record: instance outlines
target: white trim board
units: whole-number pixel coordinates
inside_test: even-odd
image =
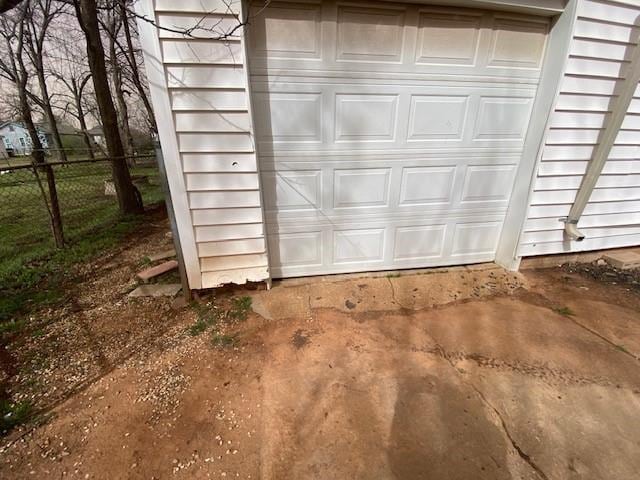
[[[552,26],[541,78],[533,109],[531,120],[525,141],[522,157],[517,171],[516,178],[496,254],[496,262],[509,270],[517,270],[520,262],[520,257],[517,253],[518,245],[529,210],[538,169],[541,159],[545,136],[548,130],[551,116],[559,97],[563,77],[567,66],[577,12],[578,0],[570,0],[565,10],[556,20]]]

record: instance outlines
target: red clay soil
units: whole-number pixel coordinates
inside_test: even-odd
[[[165,234],[159,231],[101,265],[79,295],[75,312],[65,311],[27,351],[40,352],[49,361],[36,400],[45,413],[41,426],[18,429],[4,439],[0,453],[0,478],[78,478],[411,479],[630,479],[640,471],[640,430],[636,427],[640,411],[640,295],[625,288],[555,269],[512,275],[497,269],[458,269],[397,278],[356,278],[280,284],[268,292],[236,289],[205,297],[197,309],[175,300],[130,300],[126,296],[140,258],[167,245]],[[244,294],[252,296],[255,309],[246,319],[231,313]],[[219,322],[194,337],[188,331],[199,315],[201,319],[217,318]],[[56,405],[56,400],[58,388],[67,392],[67,399]]]

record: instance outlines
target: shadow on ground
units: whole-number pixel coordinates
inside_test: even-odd
[[[438,479],[633,479],[640,470],[640,429],[636,428],[640,409],[640,296],[620,286],[603,285],[594,280],[553,269],[514,274],[489,266],[478,268],[461,268],[388,278],[346,278],[283,282],[268,291],[251,291],[255,313],[236,327],[233,346],[214,347],[206,337],[180,337],[157,354],[126,363],[56,409],[54,418],[14,443],[5,442],[1,475],[13,478],[74,475],[89,478]]]

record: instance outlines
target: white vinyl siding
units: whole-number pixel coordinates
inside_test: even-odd
[[[640,32],[640,6],[633,2],[589,0],[580,0],[570,53],[555,110],[551,115],[528,215],[520,241],[519,254],[523,256],[630,246],[640,244],[640,88],[631,104],[606,164],[578,226],[587,237],[583,242],[567,241],[563,236],[564,223],[560,220],[568,214],[601,132],[607,120],[611,105],[637,43]]]
[[[183,1],[155,0],[154,5],[155,20],[160,27],[153,39],[159,48],[166,85],[166,95],[173,120],[174,138],[171,143],[161,136],[162,145],[176,144],[189,218],[183,219],[189,227],[192,244],[183,242],[183,250],[191,248],[197,263],[197,281],[190,282],[202,288],[211,288],[230,282],[262,281],[269,278],[259,181],[253,136],[242,33],[236,15],[242,15],[240,1],[204,0],[187,0]],[[189,29],[197,25],[191,37],[170,30]],[[222,34],[230,34],[223,40],[215,40]]]

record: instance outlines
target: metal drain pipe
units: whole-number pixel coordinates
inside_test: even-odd
[[[577,241],[584,241],[585,235],[576,227],[589,200],[603,169],[628,110],[630,104],[640,81],[640,39],[633,47],[633,53],[626,77],[620,87],[618,96],[613,103],[610,116],[595,148],[580,186],[567,218],[562,220],[565,224],[564,230],[568,238]]]

